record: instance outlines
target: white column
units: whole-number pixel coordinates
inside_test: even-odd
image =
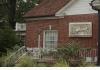
[[[49,25],[49,30],[51,30],[51,25]]]
[[[38,35],[38,48],[40,48],[40,35]]]

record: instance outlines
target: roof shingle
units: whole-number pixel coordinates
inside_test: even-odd
[[[72,0],[43,0],[39,5],[33,8],[24,15],[24,17],[34,17],[47,16],[54,16],[57,11],[58,11],[64,6],[68,3],[70,3],[68,2]]]

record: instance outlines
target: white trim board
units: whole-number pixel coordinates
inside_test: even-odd
[[[64,16],[64,12],[62,11],[64,11],[71,5],[75,2],[75,0],[71,0],[70,2],[58,11],[55,15],[56,16]]]
[[[93,0],[73,0],[70,2],[57,12],[55,16],[62,16],[71,15],[75,15],[86,14],[97,13],[97,11],[93,10],[91,6],[88,4]]]

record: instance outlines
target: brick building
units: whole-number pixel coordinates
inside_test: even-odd
[[[26,46],[28,49],[32,49],[37,47],[41,47],[49,49],[55,48],[59,45],[67,43],[71,41],[79,42],[82,47],[89,47],[96,48],[97,46],[98,25],[98,20],[97,11],[93,10],[89,4],[92,1],[90,0],[43,0],[39,5],[35,7],[24,15],[25,18],[27,23],[26,26]]]

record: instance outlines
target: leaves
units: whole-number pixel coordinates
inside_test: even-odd
[[[9,22],[9,23],[13,29],[14,27],[16,22],[24,22],[23,17],[24,14],[28,11],[35,6],[35,4],[40,0],[27,0],[27,2],[25,2],[22,0],[7,0],[7,3],[4,3],[0,4],[0,20],[5,19],[5,21]]]
[[[0,31],[0,49],[1,55],[3,53],[7,53],[7,49],[13,49],[16,44],[17,44],[19,40],[16,35],[14,31],[8,26],[4,26],[4,28],[1,28]]]
[[[22,18],[25,13],[29,11],[29,10],[35,6],[35,4],[40,0],[27,0],[27,2],[25,2],[22,0],[17,0],[16,11],[16,21],[19,22],[24,22],[23,18]]]

